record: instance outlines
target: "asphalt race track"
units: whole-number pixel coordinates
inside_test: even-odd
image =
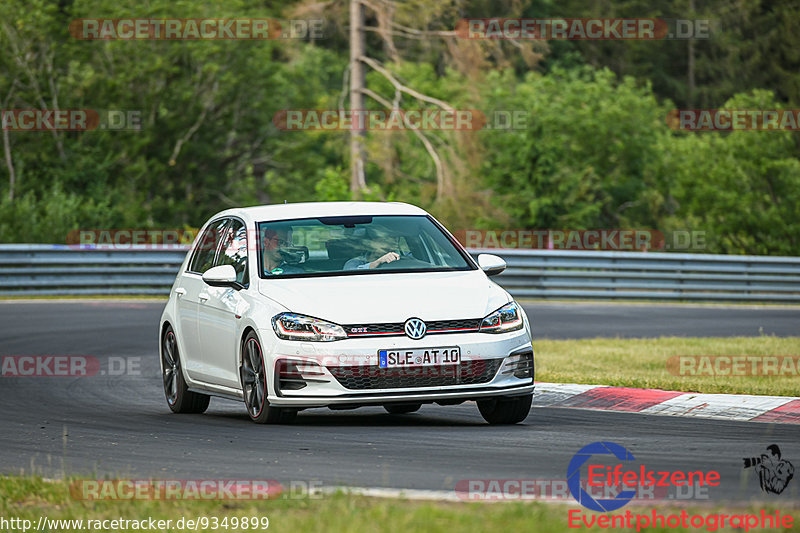
[[[784,457],[800,468],[800,426],[731,422],[551,408],[535,408],[523,424],[507,427],[486,426],[473,403],[452,407],[424,406],[417,414],[393,416],[376,407],[349,411],[310,410],[301,413],[293,426],[260,426],[250,423],[242,404],[214,398],[205,415],[174,415],[167,408],[160,382],[157,357],[157,323],[164,301],[0,302],[0,355],[92,355],[100,361],[100,373],[91,377],[0,377],[0,473],[34,473],[54,477],[66,474],[171,479],[275,479],[282,483],[313,481],[328,485],[452,491],[461,479],[564,479],[570,458],[582,447],[594,441],[613,441],[626,447],[650,470],[718,470],[723,483],[708,490],[711,501],[762,499],[753,471],[742,469],[742,457],[759,456],[769,444],[779,443]],[[526,304],[537,338],[759,335],[759,331],[780,336],[800,335],[800,308],[575,304]],[[800,501],[800,480],[796,479],[773,503]]]

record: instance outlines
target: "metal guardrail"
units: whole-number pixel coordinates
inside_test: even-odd
[[[508,266],[505,272],[494,279],[516,297],[567,299],[698,301],[730,301],[764,303],[783,303],[800,302],[800,257],[743,256],[727,255],[625,252],[503,250],[498,254],[506,260]],[[470,250],[475,255],[479,253],[497,253],[497,250]]]
[[[0,246],[0,296],[21,295],[167,295],[189,246],[177,246],[161,249],[131,246],[127,249],[80,249],[75,246],[6,244]]]
[[[469,250],[475,256],[480,253],[493,253],[505,258],[508,269],[494,279],[516,297],[567,299],[693,301],[731,301],[765,303],[783,303],[800,302],[800,257],[738,256],[697,254],[535,250]],[[0,295],[166,295],[188,247],[109,249],[82,249],[61,245],[0,245]]]

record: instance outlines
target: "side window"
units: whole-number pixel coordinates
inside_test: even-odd
[[[237,275],[237,281],[246,286],[248,282],[247,267],[247,232],[244,225],[241,221],[233,219],[232,224],[225,229],[220,255],[215,266],[224,265],[232,265],[236,271]]]
[[[215,255],[223,235],[223,229],[230,219],[222,219],[211,224],[204,232],[199,240],[193,256],[190,262],[189,271],[202,274],[213,266]]]

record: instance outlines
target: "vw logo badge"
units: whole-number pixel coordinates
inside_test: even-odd
[[[405,332],[408,337],[412,339],[421,339],[426,334],[427,328],[426,324],[420,319],[416,318],[410,318],[405,322],[404,327]]]

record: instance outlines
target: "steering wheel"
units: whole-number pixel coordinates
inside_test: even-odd
[[[386,268],[388,269],[393,268],[411,268],[416,267],[427,268],[431,267],[430,263],[425,262],[409,256],[400,255],[399,259],[395,261],[380,264],[377,268],[381,269]]]

